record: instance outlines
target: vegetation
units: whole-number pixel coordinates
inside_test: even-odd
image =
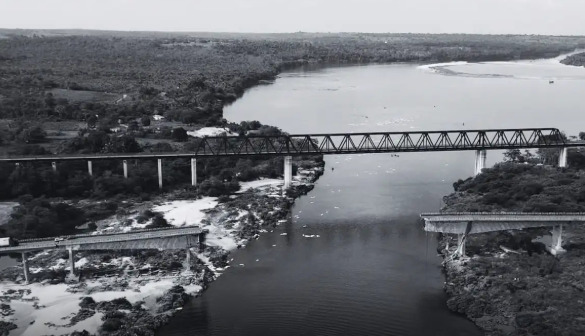
[[[569,168],[560,168],[542,165],[526,164],[530,161],[540,161],[539,157],[530,155],[528,159],[521,155],[515,156],[516,151],[510,151],[506,153],[506,157],[515,157],[515,160],[497,164],[492,168],[484,169],[482,174],[464,181],[460,180],[454,183],[454,188],[457,193],[453,199],[447,198],[448,204],[462,211],[505,211],[544,212],[578,212],[585,211],[585,181],[583,167],[584,155],[577,150],[570,150],[568,158]]]

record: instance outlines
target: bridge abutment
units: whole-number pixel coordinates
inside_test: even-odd
[[[88,168],[88,172],[89,176],[93,176],[93,172],[92,161],[90,160],[87,161]]]
[[[22,252],[22,258],[23,270],[25,281],[27,284],[30,283],[30,273],[27,256],[27,252]]]
[[[191,158],[191,178],[192,186],[196,186],[197,182],[197,175],[196,160],[195,158]]]
[[[286,189],[290,188],[292,181],[292,156],[285,156],[284,159],[284,187],[282,188]]]
[[[163,188],[163,184],[162,167],[162,159],[158,159],[158,177],[159,189],[161,189]]]
[[[562,168],[568,167],[567,166],[568,147],[562,147],[559,154],[559,161],[558,166]]]
[[[486,169],[486,160],[487,154],[486,150],[476,150],[474,177],[480,174],[485,167]]]

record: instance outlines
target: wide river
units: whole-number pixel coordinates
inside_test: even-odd
[[[292,221],[250,243],[246,248],[233,252],[232,266],[198,298],[193,300],[159,335],[419,335],[471,336],[482,334],[471,322],[448,311],[442,289],[444,280],[436,250],[436,237],[423,231],[417,215],[422,212],[440,210],[443,196],[452,191],[452,182],[473,175],[474,152],[446,152],[442,153],[405,153],[398,157],[388,154],[326,156],[326,172],[318,181],[314,190],[295,202]],[[572,136],[585,129],[582,118],[585,104],[585,68],[564,66],[555,60],[448,65],[437,72],[427,66],[405,65],[376,65],[326,68],[308,71],[298,70],[284,73],[272,84],[252,88],[240,99],[225,109],[225,116],[229,121],[255,120],[277,126],[290,133],[360,132],[527,127],[557,127]],[[488,152],[488,165],[501,160],[501,151]]]

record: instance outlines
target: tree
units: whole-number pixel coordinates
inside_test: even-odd
[[[585,140],[585,132],[579,132],[578,136],[580,140]]]
[[[142,125],[145,126],[149,126],[151,125],[151,121],[149,117],[147,116],[142,116],[140,120]]]
[[[96,126],[98,119],[95,115],[92,115],[88,117],[87,122],[87,127],[90,129],[94,129]]]
[[[505,161],[518,162],[524,162],[524,159],[519,149],[511,149],[504,152],[504,159]]]
[[[172,137],[175,141],[179,142],[183,142],[187,141],[188,137],[188,135],[185,129],[181,127],[173,129],[172,133]]]
[[[22,143],[32,144],[37,143],[41,143],[45,141],[46,136],[46,132],[39,126],[34,126],[30,127],[24,128],[17,134],[17,140]]]

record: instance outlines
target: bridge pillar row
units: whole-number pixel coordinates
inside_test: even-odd
[[[22,257],[23,269],[25,281],[27,284],[30,283],[30,272],[28,263],[27,254],[26,252],[22,252]]]
[[[559,161],[558,166],[562,168],[563,168],[567,167],[567,162],[568,148],[566,147],[562,147],[559,154]]]
[[[69,248],[68,246],[69,257],[70,269],[70,273],[72,276],[75,275],[75,264],[73,248],[70,246]]]
[[[480,174],[485,167],[486,169],[486,160],[487,154],[486,150],[476,150],[474,177]]]
[[[57,163],[54,161],[51,163],[53,171],[56,172],[57,172]]]
[[[195,158],[191,158],[191,170],[192,186],[196,186],[197,182],[197,175],[196,160]]]
[[[562,225],[558,225],[553,228],[552,233],[552,237],[550,249],[550,253],[553,255],[557,255],[566,252],[566,250],[562,248],[562,235],[563,227]]]
[[[161,189],[163,188],[163,184],[162,167],[162,159],[158,159],[158,177],[159,189]]]
[[[123,168],[124,178],[128,179],[128,164],[127,160],[123,160]]]
[[[88,167],[88,172],[89,176],[93,176],[93,172],[92,161],[90,160],[87,161]]]
[[[284,187],[282,188],[286,189],[290,188],[292,180],[292,156],[285,156],[284,159]]]

